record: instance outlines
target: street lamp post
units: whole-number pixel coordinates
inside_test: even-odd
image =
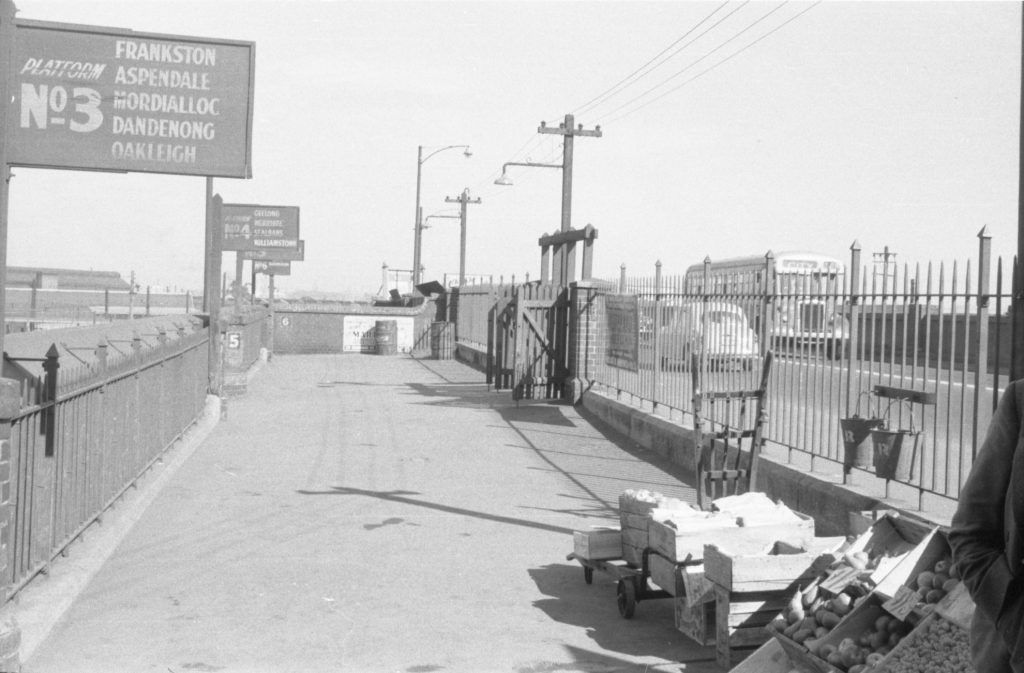
[[[414,235],[413,286],[419,284],[420,280],[421,243],[422,229],[422,216],[420,204],[421,192],[422,165],[433,156],[446,150],[457,148],[461,148],[465,157],[469,157],[473,155],[468,145],[449,145],[433,151],[424,157],[423,152],[423,146],[418,146],[416,197],[416,205]]]
[[[538,129],[538,133],[563,135],[563,160],[561,165],[510,162],[505,164],[501,176],[494,181],[497,185],[509,185],[513,184],[506,174],[506,167],[512,165],[555,168],[562,168],[562,194],[560,232],[564,234],[571,230],[571,218],[573,150],[575,136],[602,137],[600,126],[596,126],[594,130],[584,130],[582,125],[576,126],[573,115],[567,114],[559,127],[549,127],[543,121]],[[566,275],[568,271],[567,257],[568,251],[564,246],[559,249],[559,283],[566,285],[569,279]]]
[[[428,222],[432,219],[461,219],[461,215],[445,214],[432,214],[423,218],[421,226],[421,237],[422,235],[422,230],[430,228]],[[422,240],[421,242],[421,259],[422,257]],[[423,268],[421,264],[421,269]]]

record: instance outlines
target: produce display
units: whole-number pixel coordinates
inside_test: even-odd
[[[944,598],[960,582],[960,577],[956,567],[948,557],[937,562],[932,569],[920,572],[916,579],[916,591],[921,601],[927,605],[934,605]]]
[[[946,656],[945,668],[934,668],[916,663],[896,668],[894,661],[925,661],[926,655],[910,655],[908,651],[931,647],[925,635],[914,633],[916,643],[920,637],[920,645],[895,649],[917,624],[934,612],[937,604],[960,583],[959,574],[948,556],[926,566],[909,577],[895,599],[873,592],[868,573],[879,561],[862,551],[848,552],[830,568],[830,574],[847,574],[838,593],[827,591],[829,577],[821,578],[795,594],[781,616],[769,626],[780,635],[803,646],[811,656],[826,662],[836,670],[848,673],[951,671],[967,671],[956,662],[969,660],[969,646],[957,639],[950,637],[948,647],[959,652],[956,656]],[[963,629],[936,615],[931,622],[921,626],[950,635],[967,636]],[[855,612],[860,615],[834,634],[845,618]],[[900,620],[886,609],[905,617]],[[869,597],[874,597],[870,604],[864,604]],[[895,656],[885,659],[893,651]]]
[[[975,673],[970,657],[969,638],[967,630],[937,615],[933,619],[925,623],[909,637],[906,647],[896,649],[884,666],[885,673]],[[874,668],[861,669],[861,673],[873,673]],[[858,673],[851,668],[850,673]]]

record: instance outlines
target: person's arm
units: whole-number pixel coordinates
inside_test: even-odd
[[[971,472],[962,490],[949,535],[954,561],[965,585],[977,606],[999,629],[1008,643],[1016,642],[1021,616],[1017,610],[1018,604],[1024,603],[1024,586],[1016,578],[1018,569],[1009,568],[1005,549],[1004,526],[1005,499],[1007,494],[1015,450],[1020,436],[1020,421],[1017,403],[1019,381],[1009,385],[1001,398]],[[1012,621],[1003,619],[1008,611],[1017,613]]]

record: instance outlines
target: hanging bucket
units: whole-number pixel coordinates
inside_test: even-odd
[[[874,468],[877,476],[889,480],[907,481],[912,478],[918,440],[921,433],[909,430],[896,430],[879,429],[871,431]]]
[[[872,430],[880,428],[883,424],[883,419],[875,417],[863,418],[855,414],[852,418],[840,418],[840,423],[844,445],[844,467],[847,472],[853,467],[867,469],[872,466],[873,456],[873,448],[870,440]]]
[[[908,481],[913,477],[913,470],[919,438],[922,433],[914,428],[913,408],[910,410],[910,429],[894,429],[882,428],[871,430],[871,434],[873,449],[873,460],[876,476],[889,480]],[[886,418],[890,410],[887,408]]]

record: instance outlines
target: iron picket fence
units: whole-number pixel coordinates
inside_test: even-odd
[[[11,499],[13,510],[5,580],[13,595],[50,564],[69,544],[94,522],[164,454],[203,413],[208,385],[208,328],[198,328],[189,334],[182,329],[176,337],[163,334],[147,349],[136,344],[90,362],[75,363],[61,362],[56,347],[51,348],[42,364],[44,375],[22,379],[20,412],[11,425]]]
[[[891,487],[909,489],[923,508],[928,498],[957,499],[1001,392],[1009,380],[1012,341],[1010,317],[1012,264],[991,263],[991,240],[983,230],[976,262],[896,266],[888,252],[870,265],[862,263],[859,245],[851,248],[851,261],[819,284],[811,274],[786,278],[774,271],[772,255],[765,256],[765,273],[743,279],[738,274],[713,276],[711,259],[706,261],[709,272],[663,277],[658,263],[653,277],[621,277],[612,284],[619,294],[636,295],[639,309],[639,367],[634,371],[613,366],[598,357],[592,383],[597,390],[681,422],[692,415],[691,365],[700,367],[707,388],[738,389],[753,385],[758,367],[743,367],[750,346],[715,332],[713,321],[729,311],[742,312],[761,352],[771,347],[776,356],[769,387],[768,441],[793,461],[826,470],[841,469],[845,482],[883,477],[887,497]],[[910,451],[909,473],[884,474],[871,464],[850,464],[841,420],[860,416],[881,419],[886,427],[905,436],[904,450]],[[878,386],[914,394],[911,400],[895,400],[875,394]],[[599,332],[607,329],[599,295],[596,311]],[[794,325],[817,323],[815,330]]]

